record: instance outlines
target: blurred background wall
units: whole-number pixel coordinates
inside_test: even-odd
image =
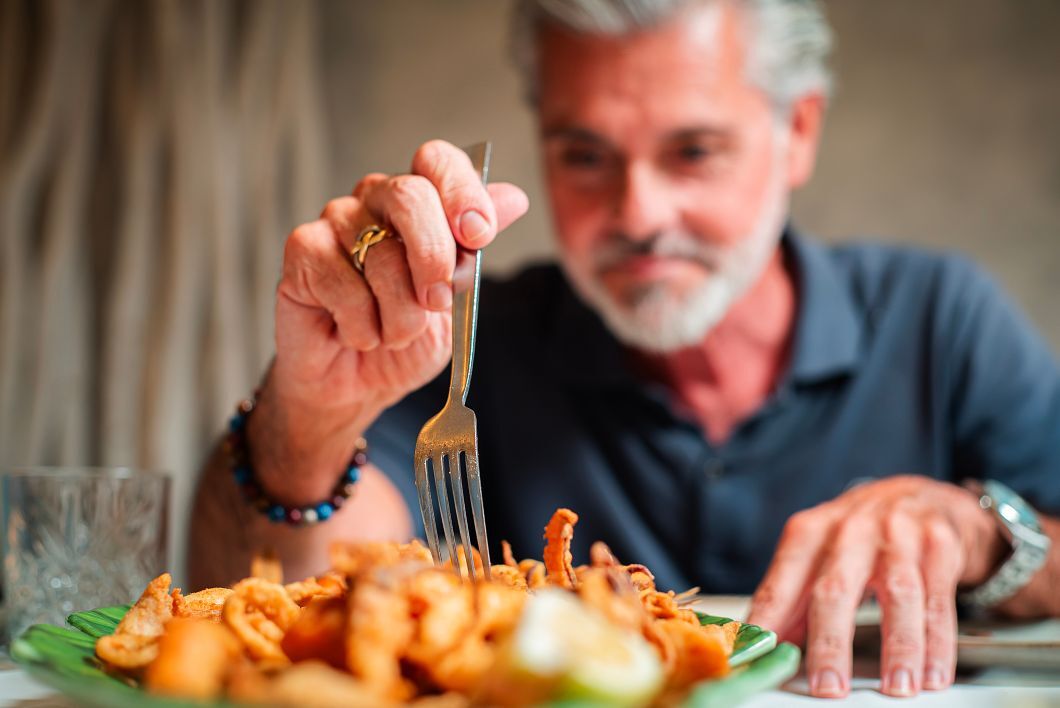
[[[136,464],[172,469],[177,480],[173,532],[178,563],[183,559],[183,532],[194,473],[238,398],[252,389],[271,353],[271,299],[284,237],[297,223],[315,218],[328,198],[347,193],[365,171],[403,171],[417,144],[437,136],[462,144],[487,136],[495,142],[494,177],[522,184],[531,195],[532,212],[486,252],[486,268],[502,273],[552,253],[548,209],[540,186],[532,116],[521,102],[518,80],[506,60],[507,0],[120,1],[0,0],[0,464],[71,463]],[[865,236],[964,251],[996,275],[1060,351],[1060,128],[1060,4],[1054,0],[829,0],[825,3],[836,30],[838,91],[828,121],[817,177],[795,200],[795,219],[805,229],[831,241]]]

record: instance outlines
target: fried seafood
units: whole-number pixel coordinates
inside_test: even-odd
[[[667,678],[667,685],[672,688],[683,688],[703,679],[724,676],[729,671],[728,658],[732,650],[732,644],[723,628],[716,625],[694,626],[679,619],[662,619],[655,622],[662,635],[668,638],[674,648],[674,662]]]
[[[335,571],[330,571],[320,576],[308,578],[302,581],[288,583],[284,587],[289,596],[300,606],[304,607],[316,598],[330,598],[343,597],[347,589],[347,584],[345,576]]]
[[[223,621],[243,645],[248,655],[253,659],[277,666],[286,664],[290,661],[280,646],[285,632],[293,625],[299,614],[299,607],[288,595],[281,585],[257,578],[248,578],[234,585],[232,595],[227,599],[222,612]]]
[[[390,566],[404,561],[419,562],[425,565],[433,564],[433,560],[429,549],[416,539],[407,544],[401,544],[382,542],[353,542],[332,544],[329,554],[333,570],[350,579],[356,578],[362,571],[373,569],[380,566]]]
[[[281,562],[272,549],[267,548],[252,557],[250,577],[255,578],[259,578],[277,584],[283,584],[283,570]]]
[[[318,597],[308,603],[296,621],[284,635],[280,645],[282,651],[293,663],[316,658],[338,669],[344,669],[346,664],[345,639],[346,635],[347,603],[344,597]]]
[[[169,593],[172,578],[168,573],[164,573],[149,583],[141,596],[125,615],[112,635],[100,638],[97,642],[96,651],[98,656],[113,667],[126,670],[142,669],[154,660],[158,653],[158,639],[164,634],[166,624],[173,616],[173,599]]]
[[[224,686],[224,680],[241,652],[240,644],[226,627],[210,620],[178,617],[168,622],[165,632],[158,641],[158,655],[147,668],[144,682],[149,692],[162,695],[199,699],[209,699],[220,694]]]
[[[173,605],[173,616],[178,617],[208,619],[219,622],[225,602],[233,594],[233,590],[229,588],[209,588],[184,596],[178,587],[172,591]]]
[[[396,701],[405,700],[413,695],[415,686],[401,674],[400,660],[413,636],[414,627],[410,619],[409,599],[393,585],[381,582],[375,577],[367,577],[355,584],[350,593],[347,618],[346,661],[350,673],[364,681],[366,685],[380,697]]]
[[[679,696],[697,681],[724,675],[740,624],[701,626],[699,616],[685,605],[694,594],[658,590],[650,570],[638,564],[623,565],[603,542],[591,546],[588,565],[574,566],[571,547],[577,514],[559,508],[546,527],[543,560],[517,560],[507,542],[502,544],[502,561],[485,581],[477,551],[458,552],[455,565],[435,566],[429,550],[420,543],[336,543],[330,550],[332,571],[284,585],[278,564],[257,560],[253,576],[229,588],[210,588],[186,595],[171,586],[167,573],[153,580],[110,637],[98,639],[95,652],[106,665],[142,682],[147,690],[165,696],[293,706],[364,706],[417,705],[445,708],[472,705],[526,705],[577,696],[632,705],[658,704]],[[474,584],[465,577],[469,561],[478,570]]]
[[[572,563],[573,559],[570,549],[574,526],[578,520],[578,515],[569,509],[561,508],[555,512],[545,528],[545,535],[546,545],[544,550],[543,559],[548,582],[554,585],[568,589],[575,589],[577,582]]]

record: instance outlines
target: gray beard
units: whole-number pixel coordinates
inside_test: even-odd
[[[607,247],[589,263],[577,263],[562,250],[561,262],[570,281],[581,298],[600,315],[616,338],[634,348],[655,353],[668,353],[700,343],[725,316],[731,308],[761,276],[778,246],[790,200],[780,181],[779,161],[775,160],[769,191],[757,222],[747,236],[729,248],[721,248],[705,243],[686,233],[668,232],[659,236],[648,246],[636,247],[639,252],[653,255],[690,258],[706,266],[710,273],[698,285],[684,292],[677,292],[670,283],[660,282],[642,288],[626,301],[616,300],[597,275],[603,269],[629,255],[631,246],[621,243]]]

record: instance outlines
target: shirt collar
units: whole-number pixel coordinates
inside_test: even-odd
[[[791,383],[807,384],[854,372],[861,357],[863,325],[849,291],[845,287],[825,247],[801,236],[790,225],[785,231],[781,242],[793,270],[798,298],[797,314],[790,367],[786,380]],[[643,386],[631,369],[626,351],[595,312],[584,304],[568,285],[560,299],[556,323],[548,348],[548,355],[556,375],[565,381],[585,385],[616,386]]]
[[[789,227],[782,240],[794,272],[798,300],[797,317],[788,380],[794,383],[810,383],[850,373],[856,369],[861,358],[864,325],[849,290],[844,284],[831,257],[824,246],[805,238]]]

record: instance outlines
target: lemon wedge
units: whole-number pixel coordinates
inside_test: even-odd
[[[660,688],[663,678],[662,667],[655,651],[642,636],[611,624],[603,615],[580,602],[572,593],[557,589],[540,590],[532,596],[525,607],[511,645],[514,669],[559,687],[555,698],[568,701],[627,706],[639,705],[649,701]]]

